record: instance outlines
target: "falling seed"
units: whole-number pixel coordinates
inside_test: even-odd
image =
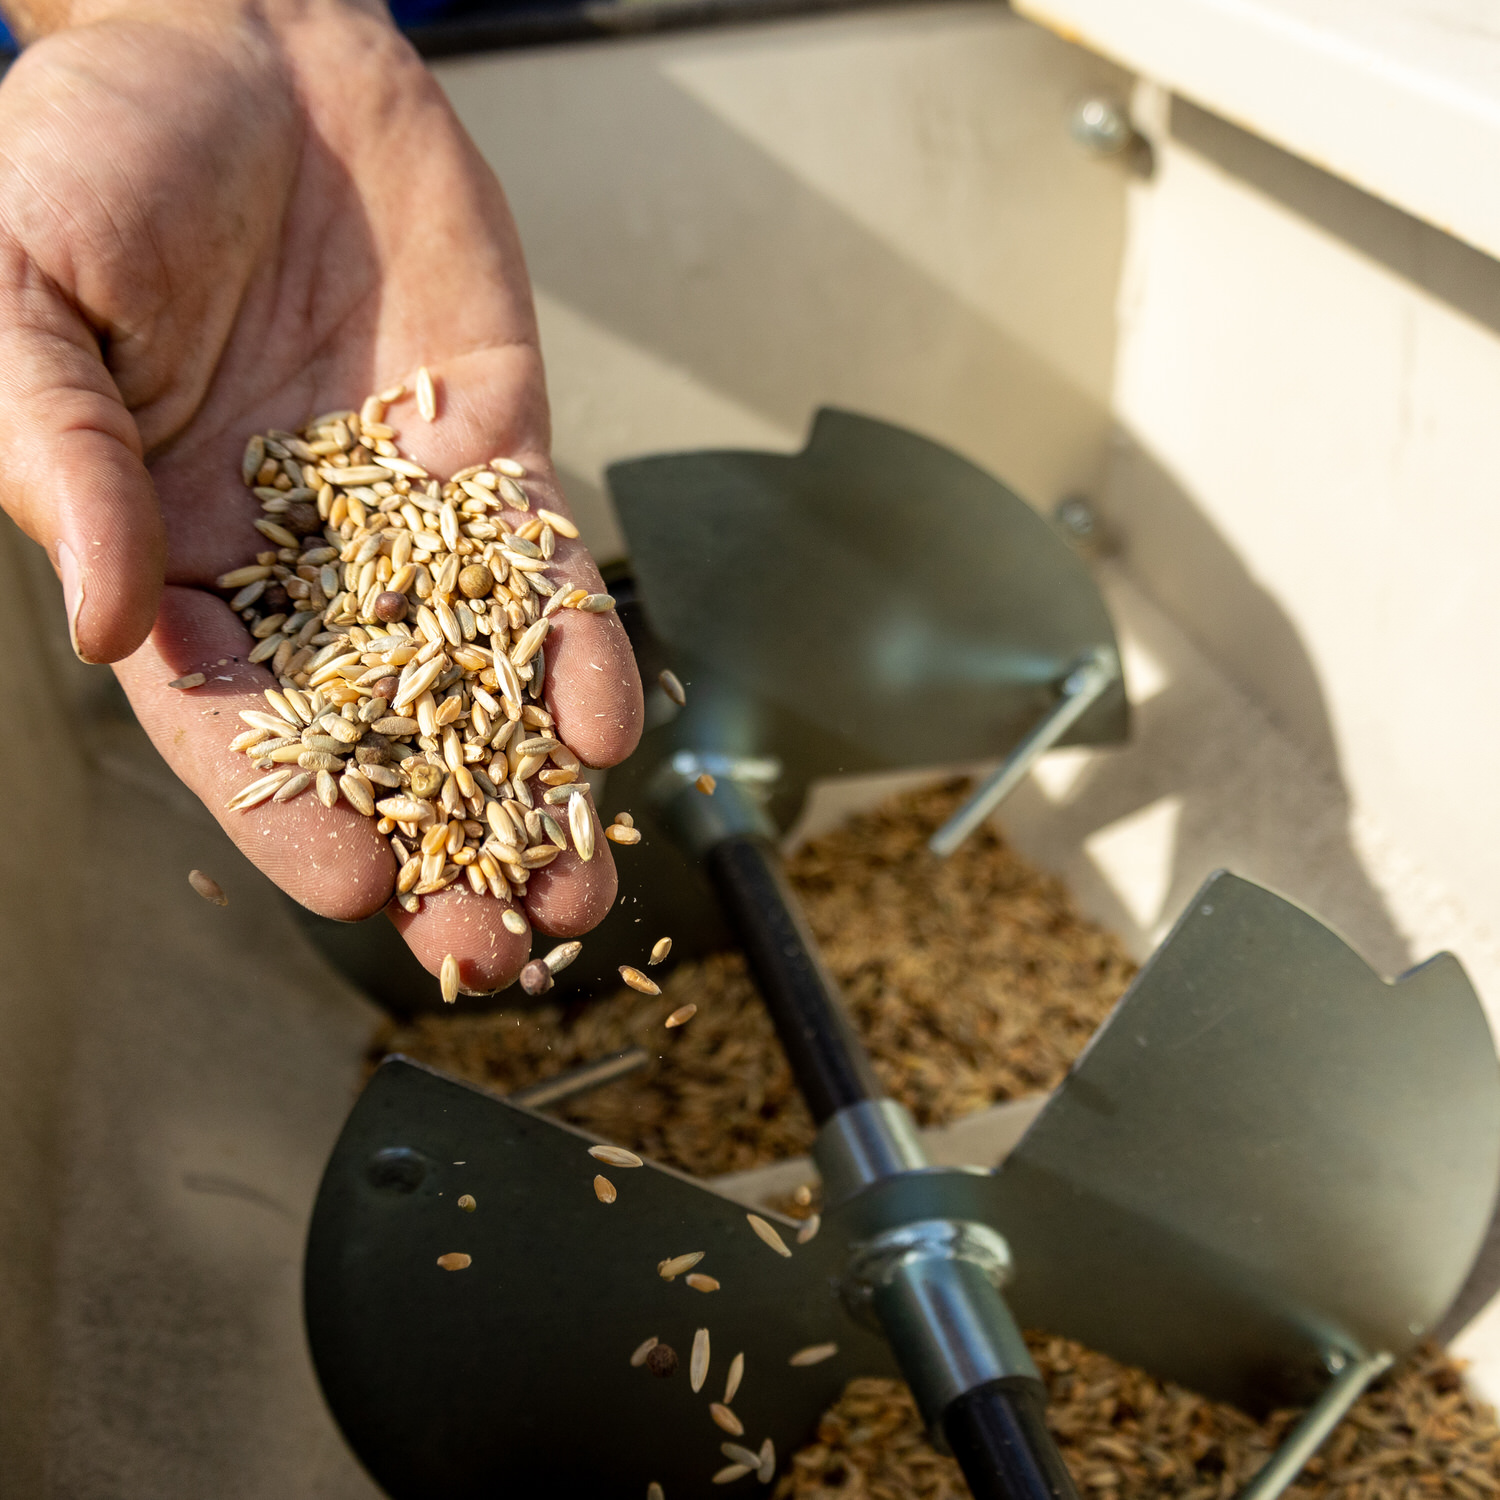
[[[596,1159],[613,1166],[625,1168],[638,1168],[644,1165],[642,1158],[623,1148],[607,1145],[596,1145],[588,1148],[588,1153]]]
[[[805,1367],[815,1365],[835,1356],[838,1352],[837,1343],[824,1343],[805,1347],[794,1353],[789,1360],[789,1364],[795,1367]]]
[[[821,1215],[815,1212],[806,1219],[798,1230],[796,1238],[798,1244],[805,1244],[811,1241],[817,1234],[821,1226]]]
[[[678,677],[669,670],[663,670],[659,675],[659,681],[660,685],[669,698],[679,706],[684,706],[686,701],[684,686]]]
[[[528,962],[521,970],[519,980],[521,987],[526,994],[534,997],[544,993],[553,987],[553,972],[545,961],[539,959]]]
[[[704,1257],[705,1252],[697,1251],[664,1260],[658,1264],[658,1274],[664,1279],[669,1281],[698,1264]]]
[[[596,1175],[593,1180],[593,1185],[596,1196],[601,1203],[610,1204],[616,1201],[617,1191],[613,1184],[608,1179],[601,1175]]]
[[[227,896],[217,882],[201,870],[193,869],[189,871],[188,880],[194,891],[206,900],[221,907],[226,907],[229,903]]]
[[[647,1493],[647,1500],[665,1500],[663,1487],[657,1481],[653,1481],[648,1484]]]
[[[757,1479],[762,1484],[769,1484],[775,1475],[776,1463],[775,1447],[772,1439],[768,1436],[762,1443],[758,1458]]]
[[[467,1268],[472,1264],[472,1257],[466,1253],[458,1252],[451,1252],[438,1256],[437,1261],[438,1266],[448,1271],[455,1271]]]
[[[651,1336],[642,1342],[632,1354],[629,1362],[632,1368],[637,1368],[643,1366],[653,1349],[657,1347],[659,1340],[656,1336]]]
[[[626,829],[632,829],[634,826],[634,820],[632,815],[628,812],[623,811],[617,813],[613,820],[614,825]]]
[[[424,365],[418,371],[415,384],[415,392],[419,412],[423,419],[431,424],[437,416],[436,392],[432,376]]]
[[[649,1353],[646,1358],[646,1367],[655,1377],[668,1378],[675,1373],[678,1366],[678,1357],[672,1346],[659,1342]]]
[[[502,915],[502,923],[506,930],[515,935],[524,935],[527,930],[527,922],[522,913],[514,908],[507,908]]]
[[[690,1002],[674,1010],[666,1019],[664,1024],[668,1028],[675,1028],[683,1025],[694,1017],[697,1012],[696,1004]]]
[[[445,955],[440,968],[440,982],[442,997],[445,1003],[455,1003],[458,994],[460,973],[458,960],[452,953]]]
[[[758,1455],[738,1444],[731,1442],[723,1442],[721,1446],[721,1453],[733,1462],[751,1468],[757,1468],[760,1462]]]
[[[653,945],[648,963],[653,966],[661,963],[669,956],[672,946],[672,939],[668,936],[660,939]]]
[[[477,1207],[477,1202],[474,1196],[466,1193],[460,1196],[457,1201],[457,1206],[462,1210],[469,1212],[474,1212]]]
[[[743,1377],[745,1366],[745,1357],[743,1352],[739,1352],[734,1357],[730,1364],[723,1401],[726,1406],[730,1405],[738,1391]]]
[[[697,1291],[706,1293],[720,1290],[720,1283],[713,1277],[699,1273],[690,1273],[685,1279],[688,1286]]]
[[[710,1403],[709,1411],[714,1422],[722,1429],[734,1436],[741,1436],[744,1432],[743,1424],[733,1412],[726,1406],[718,1402]]]
[[[745,1216],[751,1227],[761,1240],[782,1256],[789,1258],[792,1253],[776,1229],[765,1219],[753,1213],[749,1213]]]
[[[734,1482],[744,1477],[752,1471],[748,1466],[741,1464],[732,1464],[722,1468],[714,1474],[712,1480],[713,1484],[726,1484]]]
[[[622,845],[632,845],[641,842],[641,834],[639,830],[616,821],[609,826],[605,831],[606,838],[614,843]]]
[[[626,985],[639,992],[650,995],[659,995],[661,991],[658,985],[638,969],[628,965],[619,967],[619,975]]]
[[[194,672],[172,680],[166,685],[170,688],[187,691],[200,686],[206,681],[206,675],[202,672]]]
[[[581,951],[582,943],[575,940],[560,944],[550,951],[542,961],[554,975],[564,969],[575,960]]]
[[[690,1360],[690,1385],[694,1393],[701,1391],[707,1376],[710,1360],[710,1336],[707,1328],[700,1328],[695,1333]]]
[[[710,773],[705,771],[696,778],[694,784],[697,789],[706,795],[712,795],[716,787],[716,778]]]

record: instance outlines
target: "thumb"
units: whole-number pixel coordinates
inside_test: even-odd
[[[0,504],[33,540],[45,547],[62,582],[74,649],[85,662],[110,662],[128,656],[147,636],[157,611],[165,565],[164,533],[154,488],[143,461],[139,433],[102,358],[94,334],[77,310],[22,253],[0,251]]]

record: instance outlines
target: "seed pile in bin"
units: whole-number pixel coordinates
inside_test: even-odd
[[[1032,867],[987,827],[945,861],[929,856],[925,840],[963,800],[961,782],[902,795],[807,844],[788,860],[788,871],[885,1086],[925,1124],[942,1124],[996,1101],[1055,1087],[1128,984],[1136,968],[1116,938],[1082,919],[1062,883]],[[700,1176],[739,1170],[809,1150],[814,1132],[767,1016],[737,953],[677,967],[654,1002],[628,990],[572,1010],[559,1003],[475,1015],[435,1016],[381,1029],[374,1052],[397,1051],[503,1093],[635,1044],[663,1054],[656,1068],[567,1102],[558,1112],[576,1125]],[[1295,1414],[1277,1412],[1262,1422],[1066,1340],[1033,1332],[1027,1341],[1049,1389],[1049,1422],[1084,1493],[1098,1500],[1140,1500],[1159,1495],[1228,1500],[1280,1441]],[[1364,1395],[1288,1494],[1299,1500],[1395,1500],[1399,1495],[1475,1500],[1500,1494],[1500,1435],[1491,1412],[1467,1394],[1454,1361],[1430,1347],[1409,1358]],[[906,1386],[896,1380],[852,1381],[776,1488],[780,1500],[961,1500],[967,1494],[957,1465],[932,1449]],[[687,1002],[699,1007],[692,1027],[664,1034],[662,1018]],[[814,1215],[817,1200],[806,1191],[774,1206],[797,1217]]]
[[[397,897],[409,912],[426,896],[464,878],[475,892],[507,900],[523,895],[531,873],[571,846],[585,862],[594,855],[595,821],[578,758],[556,734],[554,718],[542,704],[547,638],[559,610],[609,611],[615,601],[550,576],[558,550],[579,536],[569,519],[545,508],[532,513],[522,465],[504,456],[466,467],[442,482],[399,452],[385,407],[406,393],[399,385],[367,399],[360,410],[325,413],[296,433],[275,430],[248,440],[241,475],[262,505],[255,525],[271,547],[216,580],[256,638],[249,660],[267,663],[279,686],[265,691],[268,709],[242,711],[247,728],[231,742],[262,774],[230,799],[231,810],[313,793],[329,808],[341,801],[378,823],[398,861]],[[417,391],[424,417],[437,414],[430,381]]]

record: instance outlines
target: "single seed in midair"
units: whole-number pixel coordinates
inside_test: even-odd
[[[697,1005],[690,1002],[676,1009],[666,1018],[664,1025],[669,1029],[682,1026],[697,1014]]]
[[[695,1334],[690,1359],[690,1387],[695,1393],[701,1390],[706,1379],[710,1361],[710,1336],[707,1328],[699,1328]]]
[[[669,670],[663,670],[659,675],[659,683],[665,693],[673,702],[680,706],[685,706],[685,689],[679,678]]]
[[[226,907],[229,903],[227,896],[217,882],[201,870],[193,869],[189,871],[188,880],[194,891],[206,900],[221,907]]]
[[[654,1375],[661,1378],[669,1378],[678,1367],[678,1356],[672,1347],[664,1343],[657,1343],[646,1356],[646,1368]]]
[[[742,1351],[734,1356],[729,1369],[723,1401],[726,1406],[730,1405],[738,1391],[743,1377],[745,1366],[745,1357]]]
[[[704,1257],[705,1252],[699,1251],[677,1256],[664,1260],[658,1264],[658,1273],[664,1279],[669,1281],[698,1264]]]
[[[613,1184],[608,1179],[601,1175],[596,1175],[593,1180],[593,1185],[596,1196],[601,1203],[610,1204],[616,1201],[617,1191]]]
[[[734,1436],[741,1436],[744,1432],[743,1424],[738,1418],[727,1406],[720,1403],[715,1402],[710,1404],[709,1410],[712,1418],[719,1427]]]
[[[744,1477],[752,1471],[748,1466],[741,1464],[730,1464],[717,1471],[712,1478],[713,1484],[726,1484],[734,1482]]]
[[[444,956],[440,971],[440,982],[442,997],[445,1003],[455,1003],[458,994],[460,975],[459,960],[451,953]]]
[[[462,1210],[469,1212],[475,1211],[477,1207],[477,1202],[474,1196],[466,1193],[460,1196],[457,1201],[457,1206]]]
[[[472,1257],[466,1253],[460,1252],[449,1252],[437,1257],[437,1264],[443,1269],[449,1271],[461,1270],[469,1267],[472,1263]]]
[[[797,1232],[796,1239],[798,1244],[805,1244],[811,1241],[817,1234],[821,1226],[821,1215],[815,1212],[810,1215],[803,1223]]]
[[[541,995],[553,987],[553,972],[544,960],[537,959],[529,962],[522,968],[519,978],[521,987],[525,993],[533,997]]]
[[[686,1284],[693,1289],[705,1293],[716,1291],[720,1289],[720,1283],[713,1277],[703,1274],[694,1272],[689,1274],[685,1277]]]
[[[642,1342],[630,1356],[630,1365],[636,1369],[644,1365],[650,1353],[659,1344],[659,1339],[655,1336],[651,1336]]]
[[[672,946],[671,936],[660,938],[653,946],[647,963],[653,966],[661,963],[669,956]]]
[[[739,1444],[732,1442],[723,1442],[721,1446],[721,1453],[734,1463],[743,1465],[749,1468],[756,1468],[759,1464],[759,1456]]]
[[[558,945],[545,955],[543,961],[554,975],[563,970],[576,959],[581,951],[582,943],[575,939]]]
[[[749,1213],[745,1216],[751,1227],[759,1238],[780,1255],[790,1258],[792,1252],[786,1245],[778,1231],[765,1219],[755,1213]]]
[[[661,993],[660,987],[640,970],[628,965],[622,965],[619,969],[620,976],[627,986],[641,993],[649,995],[657,995]]]
[[[805,1347],[795,1352],[789,1359],[789,1364],[795,1367],[805,1367],[815,1365],[835,1356],[839,1351],[836,1343],[825,1343]]]
[[[762,1484],[769,1484],[775,1475],[776,1464],[775,1447],[772,1439],[768,1436],[762,1443],[758,1457],[757,1479]]]
[[[643,1159],[634,1153],[624,1148],[608,1145],[595,1145],[588,1148],[588,1153],[596,1159],[610,1165],[625,1168],[637,1168],[643,1166]]]
[[[696,778],[694,784],[697,789],[706,795],[712,795],[716,787],[716,779],[711,773],[704,771]]]

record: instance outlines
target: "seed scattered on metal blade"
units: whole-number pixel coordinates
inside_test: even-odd
[[[805,1347],[795,1352],[789,1359],[789,1364],[795,1367],[805,1367],[815,1365],[835,1356],[839,1351],[836,1343],[824,1343]]]
[[[443,1269],[449,1271],[455,1271],[467,1268],[472,1264],[472,1256],[462,1252],[449,1252],[437,1257],[437,1264]]]
[[[695,1334],[690,1359],[690,1380],[691,1388],[695,1393],[701,1391],[707,1376],[710,1360],[710,1336],[707,1328],[699,1328]]]
[[[693,1289],[705,1293],[717,1291],[721,1288],[718,1280],[710,1276],[700,1273],[692,1273],[685,1276],[686,1284]]]
[[[709,1410],[712,1418],[719,1427],[734,1436],[743,1436],[744,1429],[743,1424],[731,1409],[721,1403],[715,1402],[710,1404]]]
[[[748,1213],[746,1217],[749,1224],[759,1238],[779,1254],[789,1258],[792,1253],[776,1229],[766,1220],[754,1213]]]
[[[686,698],[684,687],[678,676],[669,670],[663,670],[659,675],[659,683],[665,693],[673,702],[680,706],[685,705]]]
[[[664,1279],[669,1281],[698,1264],[704,1257],[705,1252],[699,1251],[681,1255],[664,1260],[658,1264],[658,1273]]]
[[[625,1168],[638,1168],[644,1164],[642,1158],[623,1148],[607,1145],[595,1145],[588,1148],[588,1154],[598,1160],[613,1166]]]
[[[469,1212],[475,1211],[477,1207],[477,1202],[474,1196],[470,1194],[462,1194],[457,1201],[457,1206],[462,1210]]]
[[[607,1204],[615,1202],[617,1195],[617,1191],[612,1183],[602,1175],[595,1175],[593,1185],[596,1196],[600,1202]]]
[[[730,1364],[723,1401],[726,1406],[731,1404],[738,1391],[743,1377],[745,1366],[745,1357],[743,1352],[739,1352],[734,1357]]]
[[[817,1234],[821,1226],[821,1215],[813,1212],[803,1223],[797,1232],[796,1239],[798,1244],[805,1244],[811,1241]]]
[[[440,971],[440,982],[442,997],[445,1003],[454,1003],[457,998],[459,986],[459,963],[456,957],[451,953],[444,956]]]
[[[648,963],[653,966],[661,963],[669,956],[672,946],[672,940],[670,936],[660,938],[653,946]]]
[[[625,984],[636,991],[649,995],[657,995],[661,993],[660,987],[640,970],[628,965],[621,965],[618,972]]]
[[[188,880],[194,891],[206,900],[221,907],[226,907],[229,903],[227,896],[217,882],[201,870],[195,869],[189,871]]]
[[[659,1340],[656,1336],[651,1336],[642,1342],[631,1355],[629,1363],[634,1368],[638,1368],[644,1365],[652,1350],[657,1347]]]
[[[664,1025],[669,1029],[680,1027],[692,1019],[697,1014],[697,1005],[691,1002],[675,1009],[666,1019]]]

